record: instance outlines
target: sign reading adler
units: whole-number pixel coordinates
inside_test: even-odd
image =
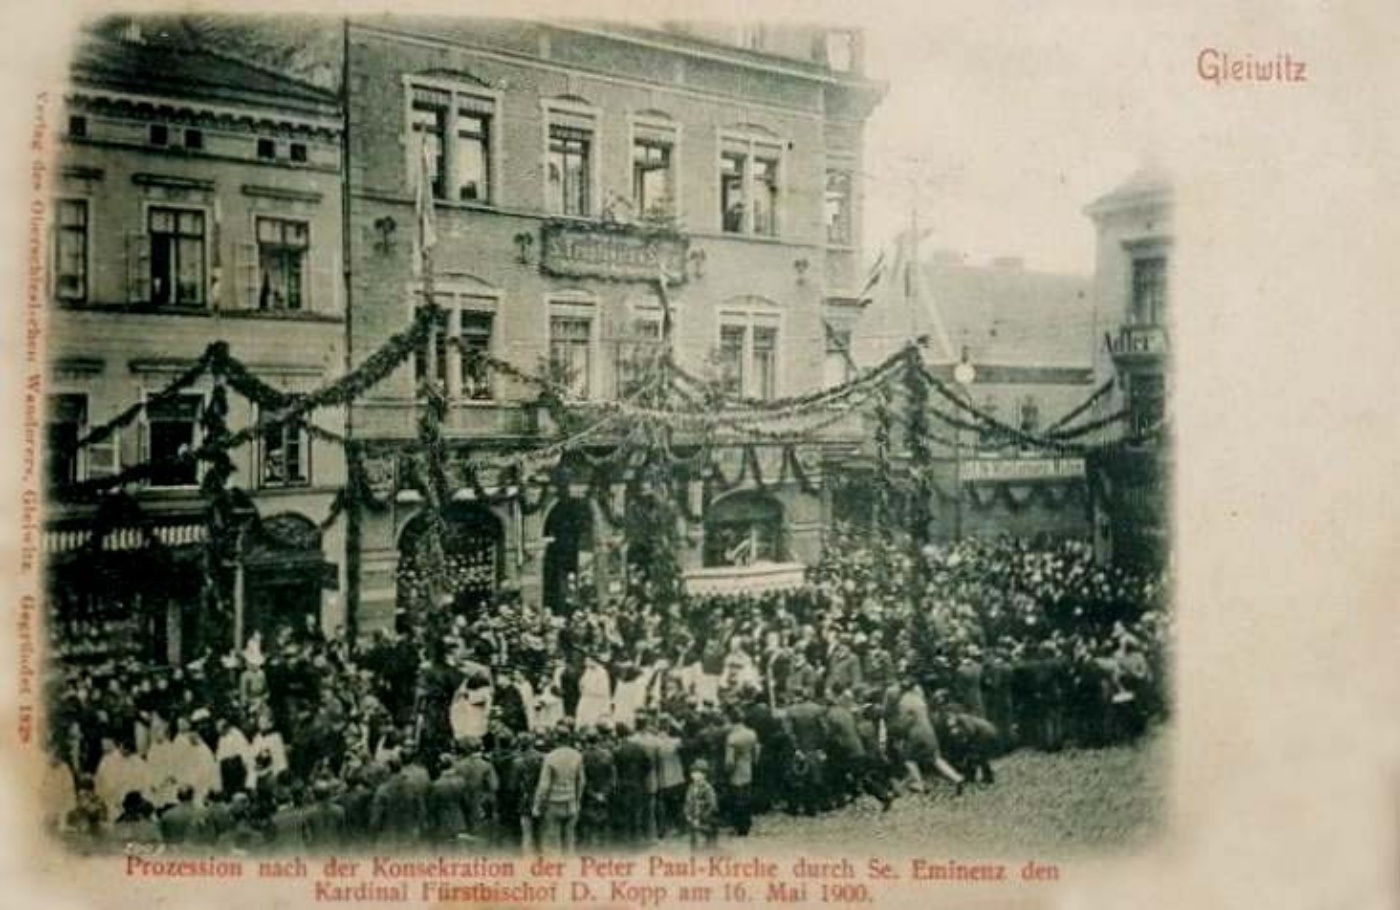
[[[685,282],[688,240],[678,234],[616,223],[589,224],[585,223],[549,222],[542,227],[541,268],[548,273],[562,276],[599,278],[622,281],[652,281],[658,277],[658,264],[665,269],[669,283]]]

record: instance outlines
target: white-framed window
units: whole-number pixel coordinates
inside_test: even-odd
[[[625,398],[635,393],[646,379],[661,353],[664,345],[663,310],[654,292],[647,292],[638,299],[632,301],[624,308],[622,324],[614,340],[614,376],[616,397]]]
[[[722,134],[720,142],[719,185],[721,230],[725,233],[775,237],[779,234],[781,214],[783,167],[781,142],[775,138],[755,135]]]
[[[1138,326],[1159,326],[1165,324],[1168,287],[1167,259],[1165,255],[1134,256],[1131,263],[1131,323]]]
[[[584,102],[562,99],[547,99],[542,102],[545,125],[544,171],[545,207],[547,213],[569,217],[592,218],[599,210],[598,110]]]
[[[86,302],[89,292],[89,204],[87,199],[66,198],[56,201],[55,250],[55,293],[58,300],[70,302]]]
[[[824,213],[828,245],[851,246],[855,242],[854,219],[854,174],[849,168],[829,168],[826,173],[824,197]]]
[[[148,275],[149,302],[158,306],[201,307],[207,304],[207,281],[206,212],[202,209],[152,205],[147,208]]]
[[[83,480],[85,476],[83,453],[76,444],[86,434],[88,423],[88,396],[80,393],[57,393],[48,396],[46,422],[45,472],[50,489],[61,489]]]
[[[422,159],[421,144],[426,140],[429,148],[430,178],[433,198],[445,201],[490,204],[496,203],[495,180],[495,163],[498,157],[496,130],[501,102],[499,93],[485,88],[420,77],[409,77],[406,81],[409,123],[411,175],[416,182]]]
[[[258,215],[255,220],[255,232],[257,247],[258,275],[257,308],[261,310],[299,311],[308,308],[306,298],[306,265],[309,253],[309,227],[306,221]]]
[[[829,387],[840,385],[850,380],[855,372],[851,351],[852,331],[849,327],[835,326],[825,327],[824,386]]]
[[[311,479],[311,439],[303,426],[293,421],[264,429],[259,440],[259,482],[262,487],[273,488],[308,486]]]
[[[450,402],[481,402],[494,400],[496,393],[493,372],[488,364],[471,354],[493,355],[498,297],[493,293],[472,290],[450,289],[434,291],[434,300],[440,310],[429,364],[415,358],[415,375],[419,385],[432,372],[432,378],[444,391]]]
[[[779,357],[780,319],[777,313],[763,312],[721,312],[716,359],[722,388],[728,393],[762,399],[777,398],[780,386],[780,364]]]
[[[679,129],[678,125],[658,116],[638,116],[633,119],[631,146],[632,204],[636,217],[646,220],[675,220],[679,215]]]
[[[595,398],[599,391],[598,344],[599,320],[597,299],[583,292],[565,292],[547,297],[548,363],[551,379],[566,386],[572,396],[581,399]]]
[[[166,488],[194,487],[198,482],[200,466],[196,460],[182,457],[200,444],[200,420],[205,400],[201,394],[184,394],[147,402],[143,425],[144,459],[152,465],[149,483],[151,487]]]

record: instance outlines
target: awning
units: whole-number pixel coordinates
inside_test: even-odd
[[[727,566],[693,569],[685,573],[686,592],[693,595],[706,594],[753,593],[793,589],[803,586],[806,576],[806,565],[796,562],[774,563],[769,562],[743,566]]]

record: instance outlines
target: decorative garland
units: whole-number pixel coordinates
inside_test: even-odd
[[[1048,433],[1048,437],[1058,440],[1066,440],[1080,437],[1130,417],[1130,409],[1124,408],[1103,418],[1070,428]]]
[[[1055,435],[1055,431],[1067,426],[1078,417],[1086,412],[1113,389],[1116,384],[1116,378],[1110,378],[1097,389],[1085,400],[1061,417],[1046,429],[1047,435]]]
[[[210,345],[195,363],[160,391],[150,395],[143,401],[132,404],[106,423],[94,428],[77,441],[74,450],[81,450],[91,445],[103,442],[115,433],[134,422],[150,405],[159,403],[174,397],[197,382],[210,367],[212,356],[211,352],[215,345]]]
[[[929,476],[932,469],[932,454],[929,444],[928,404],[929,395],[920,353],[917,349],[906,349],[905,367],[903,374],[907,399],[906,414],[906,440],[914,482],[914,494],[909,513],[909,530],[914,590],[922,590],[927,573],[924,549],[929,540],[932,519],[931,502],[932,491]]]

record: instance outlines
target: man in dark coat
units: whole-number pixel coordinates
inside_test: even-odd
[[[533,800],[543,764],[544,751],[547,741],[542,735],[531,738],[526,738],[522,747],[512,760],[510,772],[513,804],[501,806],[501,814],[510,813],[518,820],[521,834],[520,845],[523,853],[530,855],[537,853],[539,846],[537,841],[533,815]]]
[[[464,814],[465,828],[475,839],[484,840],[489,836],[492,819],[496,816],[500,781],[493,763],[485,757],[481,741],[469,737],[462,744],[465,754],[454,763],[455,770],[462,780],[462,803]]]
[[[600,732],[587,730],[583,734],[583,757],[585,780],[584,799],[579,831],[580,845],[596,849],[607,845],[609,838],[609,810],[614,800],[617,783],[617,772],[611,748]]]
[[[426,791],[418,782],[416,773],[410,774],[407,768],[399,768],[395,759],[389,761],[390,775],[376,790],[371,805],[371,828],[378,846],[390,848],[414,846],[426,828]]]
[[[830,696],[830,703],[826,709],[825,724],[827,732],[828,772],[827,783],[832,795],[842,804],[857,796],[864,759],[864,748],[857,726],[854,701],[848,690],[839,690]]]
[[[995,777],[991,764],[991,757],[996,754],[999,736],[995,727],[984,718],[965,712],[953,710],[943,710],[938,713],[937,730],[939,739],[948,762],[972,782],[994,783]]]
[[[305,826],[306,843],[309,849],[323,852],[339,848],[344,842],[346,819],[346,810],[334,799],[334,785],[328,780],[318,780],[313,784],[312,793],[313,801],[306,811]]]
[[[450,754],[440,756],[438,764],[443,770],[430,786],[427,801],[430,837],[432,843],[440,846],[453,844],[468,828],[465,809],[465,784]]]
[[[206,817],[205,810],[195,805],[193,799],[194,791],[192,786],[182,784],[177,793],[177,803],[161,815],[158,820],[158,829],[163,843],[176,846],[197,841]]]
[[[826,738],[825,709],[813,700],[809,691],[799,689],[797,701],[786,708],[784,713],[795,748],[793,772],[793,805],[800,814],[815,814],[824,802],[826,751]]]
[[[652,756],[645,746],[635,738],[627,724],[619,723],[616,729],[617,743],[612,753],[617,777],[614,824],[620,843],[628,846],[642,843],[646,832],[644,817],[647,799],[646,780],[652,769]]]

